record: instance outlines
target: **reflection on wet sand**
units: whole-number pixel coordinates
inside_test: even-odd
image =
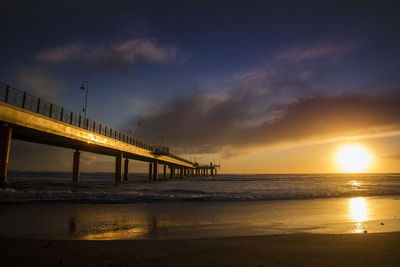
[[[306,200],[268,201],[196,202],[143,203],[121,204],[80,204],[58,203],[33,203],[9,205],[0,205],[0,238],[59,239],[107,240],[122,239],[177,239],[239,236],[294,233],[362,233],[368,229],[368,233],[400,231],[400,195],[389,197],[361,197],[345,199],[341,198]]]
[[[106,240],[129,239],[135,239],[139,238],[148,239],[163,239],[168,238],[168,230],[165,222],[160,223],[156,217],[148,217],[146,223],[140,222],[139,224],[122,218],[116,217],[106,223],[99,224],[97,223],[88,224],[86,223],[81,225],[76,221],[76,217],[71,217],[69,224],[69,234],[71,239],[96,240]]]
[[[354,232],[356,233],[360,233],[366,231],[366,225],[362,222],[364,222],[368,220],[368,208],[366,199],[362,197],[358,197],[354,198],[351,198],[349,201],[350,219],[354,221],[354,225],[355,227]]]

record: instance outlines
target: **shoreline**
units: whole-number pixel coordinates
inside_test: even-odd
[[[0,205],[0,238],[10,238],[52,240],[99,240],[150,239],[158,240],[167,239],[188,239],[228,237],[310,233],[317,234],[338,234],[361,233],[367,230],[369,234],[400,231],[400,195],[390,197],[341,198],[317,200],[253,201],[223,202],[204,202],[200,201],[115,204],[49,203],[33,203]]]
[[[305,266],[335,266],[400,266],[400,232],[392,232],[390,233],[358,234],[294,234],[255,236],[213,238],[170,240],[124,240],[102,241],[72,240],[42,240],[20,239],[0,239],[0,266],[132,266],[245,266]]]

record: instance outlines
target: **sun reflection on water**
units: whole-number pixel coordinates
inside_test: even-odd
[[[364,232],[364,225],[362,222],[366,221],[368,218],[368,209],[366,200],[362,197],[359,197],[355,198],[351,198],[349,201],[350,217],[355,223],[355,232],[360,233],[360,232]]]

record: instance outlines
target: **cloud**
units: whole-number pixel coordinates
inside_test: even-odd
[[[141,61],[156,63],[164,63],[177,61],[179,58],[179,51],[177,47],[173,45],[159,45],[156,41],[145,39],[131,39],[123,41],[109,44],[89,44],[82,41],[54,48],[43,50],[37,54],[36,59],[43,62],[52,63],[61,63],[80,62],[92,65],[114,66],[115,65],[129,66]]]
[[[204,95],[194,95],[173,100],[164,107],[161,112],[152,115],[144,119],[146,136],[154,140],[161,135],[171,144],[179,144],[187,150],[196,153],[208,153],[224,151],[234,154],[244,150],[277,145],[282,143],[299,144],[310,142],[318,142],[341,138],[347,138],[355,136],[383,134],[400,130],[400,123],[398,119],[400,115],[400,93],[396,92],[389,93],[328,96],[323,95],[296,99],[289,103],[256,112],[252,110],[253,103],[257,101],[257,95],[250,95],[238,98],[231,96],[222,100]]]
[[[39,96],[47,99],[51,101],[56,101],[59,97],[66,89],[61,79],[52,72],[46,68],[34,65],[34,66],[24,67],[18,68],[18,77],[25,87],[30,89],[34,93]]]
[[[400,155],[394,155],[396,154],[392,155],[386,155],[381,158],[385,159],[398,160],[400,160]]]
[[[348,53],[358,45],[358,44],[346,41],[344,42],[322,41],[318,41],[291,47],[283,51],[276,56],[276,59],[280,60],[284,60],[288,62],[297,64],[302,62],[314,60],[319,60],[323,59],[336,60],[342,57]]]
[[[270,63],[263,68],[239,74],[233,76],[228,88],[221,92],[212,94],[200,93],[174,98],[143,118],[146,139],[161,142],[162,137],[170,145],[180,144],[181,148],[194,153],[209,153],[222,152],[229,156],[235,155],[256,149],[284,144],[292,145],[316,142],[323,142],[334,139],[375,135],[386,135],[400,130],[400,123],[398,119],[400,115],[400,90],[389,91],[385,90],[372,93],[355,93],[334,90],[330,92],[318,89],[330,83],[324,79],[330,70],[339,64],[339,59],[351,51],[350,44],[342,48],[338,45],[325,45],[314,53],[310,52],[300,59],[295,56],[288,56],[284,61],[281,55],[292,55],[287,52],[282,52]],[[300,48],[291,48],[284,51],[296,51]],[[302,47],[306,53],[311,45]],[[138,118],[132,118],[131,125],[136,122]]]

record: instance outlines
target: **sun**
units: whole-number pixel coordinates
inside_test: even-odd
[[[350,173],[356,173],[363,172],[371,166],[372,155],[363,147],[359,145],[351,144],[340,148],[336,156],[336,160],[339,167],[342,171]]]

